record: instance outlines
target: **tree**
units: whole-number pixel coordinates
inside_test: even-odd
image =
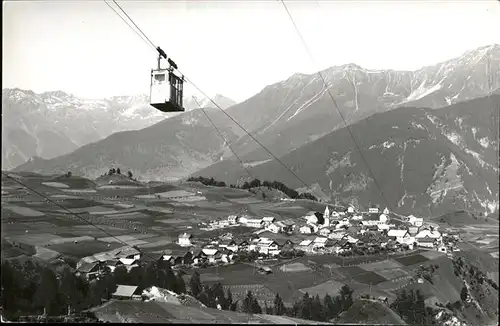
[[[44,268],[42,272],[40,283],[37,288],[33,299],[36,306],[40,308],[45,308],[47,313],[51,315],[59,313],[58,308],[59,306],[57,301],[58,291],[58,282],[56,276],[52,270],[48,268]]]
[[[132,179],[133,175],[131,171],[129,170],[127,173],[129,178]]]
[[[242,304],[242,312],[248,313],[252,313],[253,311],[253,299],[254,299],[251,291],[249,290]]]
[[[202,291],[202,287],[199,273],[196,271],[195,271],[190,279],[190,287],[192,295],[196,298],[198,298],[198,296],[201,292]]]
[[[311,319],[313,320],[320,321],[324,321],[326,317],[325,312],[325,310],[322,304],[318,294],[317,294],[312,301],[311,310]]]
[[[182,275],[178,274],[177,273],[176,280],[176,288],[175,292],[179,294],[187,293],[186,292],[186,285],[183,278],[182,279]]]
[[[121,172],[120,168],[117,168],[116,171],[117,174],[121,174]]]
[[[464,286],[463,286],[460,293],[460,297],[462,302],[465,302],[467,299],[468,295],[468,291],[466,287]]]
[[[353,290],[348,287],[347,285],[343,285],[341,289],[340,290],[341,311],[345,311],[349,309],[353,303],[352,294],[353,294]]]
[[[262,313],[262,309],[259,304],[256,298],[253,298],[251,309],[251,312],[256,314],[260,314]]]
[[[279,316],[284,314],[285,312],[285,307],[283,302],[281,298],[277,292],[275,299],[274,300],[274,309],[273,307],[274,314]]]
[[[72,176],[72,172],[70,171],[68,171],[66,175],[67,179],[68,178]]]
[[[227,296],[225,301],[227,306],[222,308],[226,310],[231,309],[231,307],[233,303],[232,293],[229,287],[227,291]]]
[[[307,292],[303,295],[300,305],[299,316],[301,318],[310,320],[312,316],[312,301]]]

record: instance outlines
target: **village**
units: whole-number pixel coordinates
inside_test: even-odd
[[[334,255],[345,257],[376,255],[386,255],[412,251],[419,248],[439,251],[451,258],[454,251],[460,251],[456,247],[459,236],[451,231],[441,232],[437,224],[426,222],[421,218],[411,215],[407,217],[393,214],[386,208],[382,211],[378,208],[371,208],[366,212],[358,212],[354,207],[342,208],[333,208],[326,206],[324,212],[311,211],[302,217],[300,224],[290,219],[279,221],[274,217],[255,218],[244,214],[242,216],[230,215],[226,218],[210,222],[202,227],[209,229],[222,229],[229,231],[206,242],[196,241],[191,234],[183,233],[179,235],[177,241],[169,244],[160,252],[144,254],[135,246],[121,248],[83,258],[78,262],[76,271],[90,279],[96,278],[107,268],[112,271],[121,264],[129,270],[143,263],[154,261],[167,261],[172,268],[200,268],[233,264],[239,261],[261,262],[267,259],[286,259],[306,255]],[[238,235],[228,232],[235,226],[244,226],[255,230],[252,234]],[[271,272],[269,268],[260,266],[261,273]]]

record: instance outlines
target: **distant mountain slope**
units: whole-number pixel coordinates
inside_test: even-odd
[[[498,208],[498,177],[497,156],[499,145],[497,139],[499,123],[495,121],[500,105],[500,95],[460,103],[438,110],[408,107],[374,115],[351,126],[351,130],[390,206],[401,212],[418,212],[427,216],[440,214],[465,207],[488,214]],[[346,128],[333,132],[284,156],[280,160],[308,184],[318,184],[331,199],[354,197],[359,199],[361,204],[377,203],[384,206],[385,202],[378,189]],[[277,180],[296,188],[304,186],[277,161],[269,161],[250,168],[251,173],[263,180]],[[192,174],[198,176],[213,177],[218,180],[233,183],[246,174],[238,163],[225,161]]]
[[[321,72],[328,85],[328,91],[317,73],[309,75],[296,74],[285,80],[266,87],[253,97],[228,109],[229,113],[277,156],[283,155],[336,129],[343,128],[344,124],[328,93],[329,89],[347,123],[353,123],[378,112],[383,112],[402,106],[437,108],[488,95],[491,91],[500,87],[500,45],[492,45],[465,52],[459,57],[414,71],[370,70],[354,64],[348,64],[329,68]],[[247,162],[260,161],[269,158],[268,153],[263,150],[249,137],[242,137],[233,147]]]
[[[37,94],[31,91],[16,89],[2,89],[2,169],[10,169],[23,163],[33,156],[49,159],[66,154],[81,146],[98,141],[116,132],[141,129],[152,125],[174,114],[165,114],[156,110],[150,106],[146,95],[134,96],[118,96],[105,99],[89,100],[79,98],[61,91]],[[213,100],[224,109],[236,103],[221,95],[217,95]],[[196,104],[186,99],[185,106],[187,110],[198,108]],[[201,105],[207,104],[207,108],[215,106],[205,101]]]
[[[75,174],[95,178],[106,172],[112,167],[120,167],[124,174],[130,169],[134,175],[147,180],[162,180],[184,176],[209,165],[220,158],[220,151],[223,145],[224,141],[213,128],[201,110],[193,110],[168,119],[154,125],[138,131],[127,131],[116,133],[100,141],[86,145],[69,154],[49,160],[34,158],[12,171],[30,171],[45,174],[61,174],[70,171]],[[226,117],[218,110],[206,109],[205,111],[219,127],[229,141],[234,140],[235,136],[231,129],[222,127],[229,124]]]

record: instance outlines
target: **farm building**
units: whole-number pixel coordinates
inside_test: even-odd
[[[103,263],[98,261],[93,261],[95,262],[83,262],[78,268],[77,266],[76,272],[80,275],[84,276],[85,278],[89,280],[97,278],[100,275],[105,271],[106,266],[107,265]]]
[[[187,233],[182,233],[184,234],[179,235],[178,242],[179,245],[185,247],[190,246],[192,245],[191,241],[192,235]]]
[[[116,291],[112,294],[112,298],[120,300],[132,300],[130,299],[140,300],[141,296],[136,294],[138,293],[137,292],[138,286],[122,285],[117,285],[117,287]]]
[[[110,259],[105,262],[106,266],[110,269],[111,273],[112,271],[113,273],[116,268],[117,267],[123,265],[123,264],[120,260],[116,259]]]

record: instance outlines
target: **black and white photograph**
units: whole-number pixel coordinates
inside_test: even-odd
[[[0,315],[2,323],[128,323],[396,325],[443,326],[493,326],[499,323],[500,49],[500,1],[490,0],[7,0],[2,2],[1,272]]]

